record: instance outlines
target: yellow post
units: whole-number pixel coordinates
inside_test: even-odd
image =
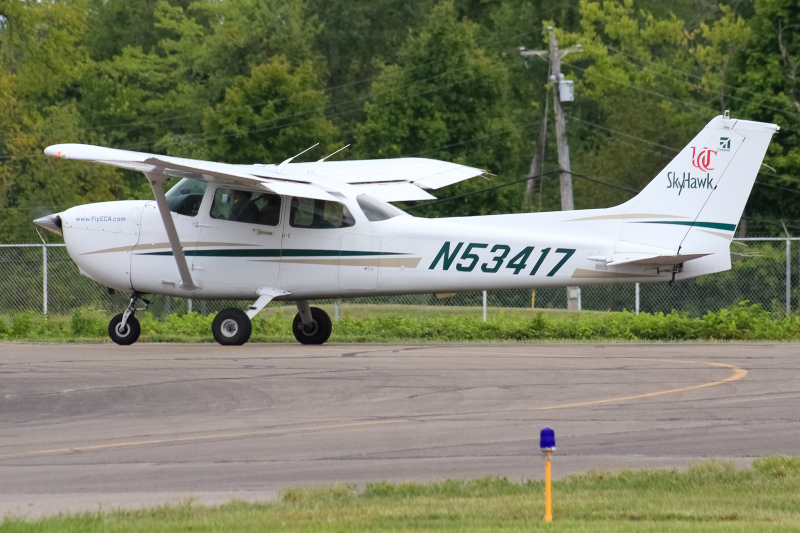
[[[545,461],[545,499],[546,497],[545,506],[546,504],[544,522],[552,522],[552,503],[551,480],[551,459],[552,451],[547,449],[547,457]]]
[[[531,306],[532,310],[535,306],[535,289],[533,292],[532,290]]]

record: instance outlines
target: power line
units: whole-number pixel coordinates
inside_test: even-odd
[[[645,65],[653,66],[654,63],[648,62],[631,54],[626,53],[611,46],[607,46],[607,48],[617,53],[614,55],[623,55],[637,61],[642,65],[640,68],[675,81],[684,82],[684,80],[662,74],[644,66]],[[765,109],[777,112],[791,118],[795,118],[794,112],[790,113],[784,110],[752,102],[739,98],[735,97],[731,94],[724,94],[725,97],[749,103]],[[719,86],[737,91],[747,93],[753,96],[765,96],[774,98],[774,95],[763,95],[743,88],[730,85],[720,81]],[[669,71],[677,72],[685,76],[693,78],[702,81],[702,76],[664,65],[657,66]]]

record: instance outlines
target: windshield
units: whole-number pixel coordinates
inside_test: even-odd
[[[170,211],[186,216],[193,217],[197,215],[207,186],[206,182],[190,178],[184,178],[173,186],[165,195],[168,202]]]
[[[398,216],[408,214],[398,208],[387,203],[380,201],[365,194],[362,194],[357,197],[357,201],[362,210],[369,221],[380,221],[389,219]]]

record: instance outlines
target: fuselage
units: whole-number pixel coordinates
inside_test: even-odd
[[[248,219],[235,220],[234,191],[224,184],[211,184],[201,192],[174,193],[170,200],[171,214],[198,290],[188,291],[181,287],[180,277],[158,209],[153,201],[121,201],[89,204],[72,208],[59,214],[68,251],[85,276],[116,290],[210,299],[256,299],[259,288],[272,287],[291,293],[278,299],[288,300],[596,284],[620,282],[648,282],[681,279],[729,268],[728,237],[719,238],[718,253],[688,262],[676,271],[652,265],[610,265],[597,259],[619,252],[666,254],[675,252],[658,246],[657,231],[653,242],[625,243],[625,219],[607,214],[614,210],[599,210],[431,219],[412,217],[366,196],[337,198],[337,203],[272,195],[267,202],[262,191],[248,191],[257,200]]]

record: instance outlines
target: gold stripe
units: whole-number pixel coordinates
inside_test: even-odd
[[[567,221],[577,221],[600,220],[614,220],[637,219],[643,218],[654,219],[688,219],[690,218],[681,216],[662,214],[615,214],[613,215],[602,215],[569,220]]]
[[[722,233],[704,229],[698,228],[696,229],[698,229],[709,234],[730,240],[733,236],[732,233]]]
[[[253,260],[257,262],[275,262],[301,264],[340,266],[386,267],[395,268],[403,267],[412,268],[416,268],[420,262],[422,258],[411,258],[407,257],[397,258],[389,258],[383,257],[381,258],[331,258],[317,259],[295,258],[284,258]]]
[[[601,271],[577,268],[573,273],[572,278],[606,279],[619,278],[630,278],[653,277],[659,277],[658,275],[644,274],[619,273],[617,272]]]

